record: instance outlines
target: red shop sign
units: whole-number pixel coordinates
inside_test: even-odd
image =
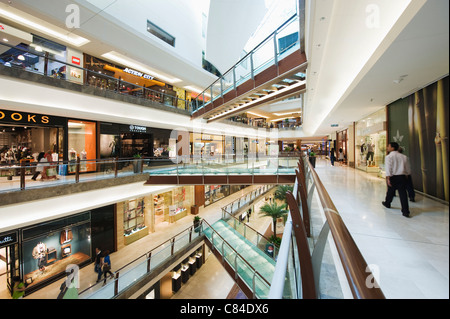
[[[81,59],[77,57],[72,56],[72,63],[78,65],[82,64],[81,63]]]

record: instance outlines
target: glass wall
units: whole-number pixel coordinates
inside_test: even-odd
[[[384,172],[387,140],[386,142],[386,111],[385,108],[375,113],[374,113],[366,118],[356,122],[355,152],[356,168],[372,173],[377,173],[379,177],[384,177]]]

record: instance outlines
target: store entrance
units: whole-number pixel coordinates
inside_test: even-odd
[[[149,157],[153,155],[153,150],[151,146],[151,142],[152,138],[151,134],[139,133],[125,133],[121,134],[122,146],[122,152],[121,156],[127,158],[133,157],[139,154],[142,157]]]
[[[19,275],[18,246],[19,245],[15,244],[1,248],[0,249],[0,299],[10,299],[12,295],[12,291],[13,283],[12,278]]]
[[[63,143],[64,129],[57,127],[29,126],[20,125],[0,124],[0,163],[5,164],[15,164],[24,160],[31,161],[36,161],[40,152],[46,152],[50,150],[56,155],[55,161],[62,157],[63,153]]]

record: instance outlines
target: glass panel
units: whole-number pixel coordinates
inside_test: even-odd
[[[273,65],[275,52],[274,49],[274,45],[273,38],[269,38],[268,40],[261,45],[254,51],[253,56],[253,60],[255,72],[253,73],[257,74],[266,69],[270,66]]]
[[[251,78],[251,58],[249,54],[246,58],[245,58],[235,66],[236,82],[237,86],[245,82]]]

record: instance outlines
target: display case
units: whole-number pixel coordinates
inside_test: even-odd
[[[182,283],[181,273],[181,269],[180,269],[177,271],[174,270],[172,276],[172,290],[175,294],[181,287]]]
[[[124,221],[124,228],[125,244],[129,244],[135,241],[140,239],[148,234],[148,228],[145,224],[144,207],[144,198],[140,198],[127,201],[124,204],[124,210],[123,215]]]
[[[185,283],[189,280],[190,271],[189,270],[189,264],[187,263],[182,263],[181,268],[181,272],[182,282]]]
[[[197,269],[196,260],[196,258],[190,257],[188,263],[189,267],[189,271],[191,276],[194,275]]]

